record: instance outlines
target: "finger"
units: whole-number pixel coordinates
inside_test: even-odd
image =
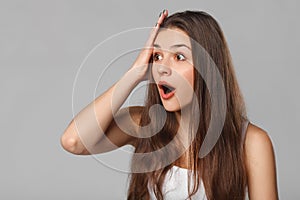
[[[164,9],[166,10],[163,10],[159,17],[158,22],[157,20],[157,25],[160,26],[160,25],[163,21],[168,15],[168,10]]]

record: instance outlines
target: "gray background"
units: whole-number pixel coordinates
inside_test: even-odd
[[[119,78],[121,69],[108,72],[110,83],[103,78],[95,91],[95,82],[89,80],[87,74],[81,78],[76,91],[74,114],[72,108],[72,94],[75,78],[79,68],[84,59],[95,46],[114,34],[129,29],[154,25],[160,11],[167,7],[171,13],[188,9],[206,11],[215,17],[223,29],[230,48],[239,82],[245,98],[250,120],[268,132],[273,142],[276,156],[279,192],[281,199],[300,199],[298,169],[300,169],[299,154],[299,127],[300,99],[299,90],[295,88],[300,84],[299,73],[299,37],[300,32],[299,21],[298,2],[289,0],[285,1],[208,1],[174,1],[167,3],[159,1],[31,1],[0,1],[0,97],[1,122],[0,131],[1,135],[0,146],[1,153],[0,192],[0,199],[104,199],[125,199],[127,174],[101,164],[93,156],[75,156],[64,151],[60,145],[60,137],[75,113],[92,100],[92,95],[98,95],[105,87]],[[110,55],[110,51],[121,46],[126,49],[128,41],[124,40],[124,44],[108,45],[112,49],[102,47],[103,55]],[[143,36],[132,42],[137,46],[147,38]],[[113,157],[121,163],[128,163],[129,158]],[[100,63],[97,66],[100,71],[106,66]],[[92,76],[94,70],[85,70]],[[131,54],[126,61],[134,60]],[[92,62],[94,66],[100,60]]]

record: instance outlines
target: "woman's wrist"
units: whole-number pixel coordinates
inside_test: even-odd
[[[134,86],[132,89],[136,86],[141,82],[145,80],[146,80],[146,76],[145,72],[137,68],[133,67],[131,68],[125,73],[123,77],[124,79],[124,80],[128,81],[129,84],[133,84],[131,85]]]

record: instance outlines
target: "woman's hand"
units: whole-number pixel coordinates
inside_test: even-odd
[[[153,44],[158,32],[160,25],[163,21],[168,15],[168,11],[167,10],[163,10],[160,14],[157,22],[155,26],[151,31],[150,35],[146,43],[144,48],[141,51],[130,70],[131,71],[132,70],[136,72],[138,77],[138,82],[142,81],[147,79],[147,73],[148,71],[150,58],[152,57],[153,51]]]

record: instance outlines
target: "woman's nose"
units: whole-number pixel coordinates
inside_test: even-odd
[[[161,75],[170,75],[171,74],[171,70],[170,67],[166,66],[162,64],[159,64],[158,68],[157,69],[158,73]]]
[[[171,75],[172,71],[169,65],[171,65],[167,62],[166,61],[165,59],[164,61],[163,61],[158,64],[157,70],[160,75]]]

